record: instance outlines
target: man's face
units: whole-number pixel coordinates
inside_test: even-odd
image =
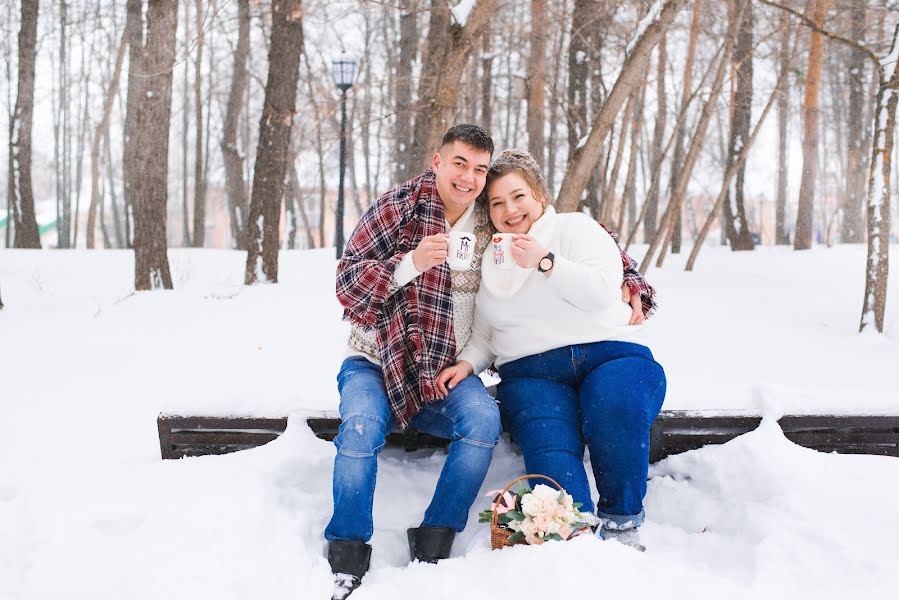
[[[464,212],[481,192],[485,185],[487,172],[491,156],[487,150],[480,150],[459,141],[455,141],[440,148],[433,158],[433,166],[436,176],[436,187],[445,209],[451,212]]]

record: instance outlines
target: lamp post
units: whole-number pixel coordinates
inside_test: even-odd
[[[343,229],[344,213],[344,185],[346,161],[346,91],[352,87],[356,62],[344,54],[332,61],[332,72],[335,84],[341,92],[341,118],[338,197],[335,215],[335,244],[336,258],[340,259],[342,255],[344,246],[344,233]]]

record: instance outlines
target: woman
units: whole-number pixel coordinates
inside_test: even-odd
[[[596,507],[601,524],[598,534],[642,550],[637,531],[644,518],[643,501],[646,491],[650,426],[661,408],[666,390],[665,373],[646,346],[638,343],[643,336],[643,326],[631,326],[632,308],[621,302],[623,271],[621,256],[614,240],[596,221],[581,213],[558,214],[548,205],[546,187],[539,166],[527,152],[511,150],[503,152],[489,169],[486,190],[491,221],[499,232],[512,234],[511,256],[518,267],[511,271],[496,268],[491,251],[485,252],[472,336],[455,365],[441,372],[436,381],[441,394],[472,373],[477,373],[494,363],[502,380],[496,393],[504,423],[523,452],[527,472],[545,474],[559,482],[586,511],[594,506],[583,461],[584,445],[588,448],[600,498]]]

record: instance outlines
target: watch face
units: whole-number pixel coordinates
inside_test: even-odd
[[[544,257],[539,264],[540,269],[544,271],[549,270],[553,265],[553,260],[548,257]]]

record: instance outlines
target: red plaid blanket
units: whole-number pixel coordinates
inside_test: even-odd
[[[623,250],[618,242],[618,234],[609,229],[606,225],[600,223],[604,230],[609,233],[617,245],[620,252],[623,264],[624,274],[624,284],[628,286],[632,294],[639,294],[641,299],[643,313],[647,319],[655,312],[658,307],[656,299],[656,290],[643,277],[637,269],[638,263]]]
[[[424,405],[436,399],[435,377],[442,369],[454,363],[456,354],[450,269],[445,263],[425,271],[412,283],[391,294],[390,286],[394,271],[405,254],[415,249],[424,236],[445,232],[446,224],[442,203],[437,195],[433,170],[429,171],[385,193],[365,213],[356,227],[338,264],[336,288],[337,297],[344,308],[344,318],[363,326],[375,328],[378,350],[391,409],[401,427],[405,427]]]

